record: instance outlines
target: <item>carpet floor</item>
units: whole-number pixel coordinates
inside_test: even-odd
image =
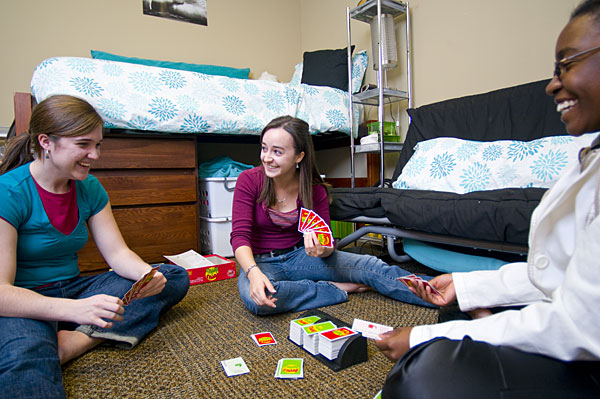
[[[321,397],[372,398],[381,388],[386,376],[393,364],[379,352],[372,342],[368,340],[368,361],[335,372],[287,339],[290,321],[302,313],[293,313],[264,317],[253,316],[243,305],[237,291],[237,278],[193,286],[184,300],[165,314],[157,328],[132,350],[123,350],[103,345],[62,367],[64,382],[68,398],[264,398]],[[351,325],[354,317],[392,326],[410,326],[435,323],[438,311],[397,302],[374,292],[351,294],[348,302],[319,309]],[[304,358],[304,378],[297,380],[275,379],[274,374],[278,359],[287,358]],[[219,361],[239,357],[243,357],[251,373],[233,377],[226,376]],[[277,341],[276,345],[258,347],[251,338],[251,334],[270,331]]]

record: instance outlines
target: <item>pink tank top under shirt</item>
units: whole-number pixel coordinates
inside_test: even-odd
[[[271,208],[267,208],[267,213],[273,224],[283,228],[286,228],[295,224],[297,224],[299,216],[299,212],[297,208],[287,212],[282,212],[275,210]]]
[[[55,228],[63,234],[68,235],[72,233],[77,225],[79,220],[76,192],[76,186],[73,181],[68,182],[70,187],[68,192],[60,194],[50,193],[43,188],[34,180],[36,186],[46,213],[51,224]]]

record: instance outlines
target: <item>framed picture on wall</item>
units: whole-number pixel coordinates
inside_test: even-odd
[[[142,0],[144,14],[186,22],[207,26],[207,13],[206,0]]]

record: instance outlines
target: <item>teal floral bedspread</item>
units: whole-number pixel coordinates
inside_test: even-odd
[[[32,77],[31,90],[38,102],[49,96],[57,94],[68,94],[83,98],[89,102],[99,111],[107,127],[173,133],[188,133],[259,134],[263,127],[276,116],[289,115],[303,119],[309,124],[311,133],[340,131],[350,135],[348,93],[334,88],[257,80],[238,79],[200,73],[88,58],[66,57],[54,57],[45,60],[37,66]],[[355,106],[355,123],[357,124],[363,108]]]

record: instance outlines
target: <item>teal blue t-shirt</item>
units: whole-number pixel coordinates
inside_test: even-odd
[[[90,175],[83,181],[75,181],[79,216],[77,225],[71,234],[66,235],[57,230],[51,223],[45,211],[33,178],[30,172],[28,163],[12,170],[0,176],[0,216],[16,228],[18,234],[17,249],[17,265],[14,285],[27,288],[35,287],[57,281],[74,277],[79,274],[77,252],[86,244],[88,237],[86,222],[89,218],[104,209],[108,202],[108,195],[100,183],[94,176]]]

